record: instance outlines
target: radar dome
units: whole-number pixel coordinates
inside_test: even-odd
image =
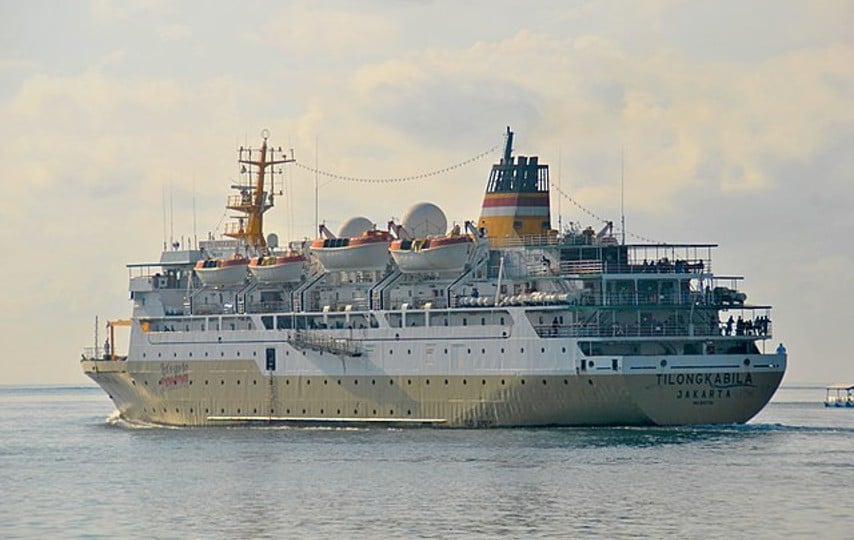
[[[374,225],[372,221],[364,217],[352,217],[343,223],[339,231],[338,236],[342,238],[356,237],[359,236],[366,231],[373,229]]]
[[[401,223],[406,230],[415,237],[438,236],[444,235],[447,229],[447,220],[443,211],[437,206],[428,202],[422,202],[409,207],[404,213],[401,219]]]

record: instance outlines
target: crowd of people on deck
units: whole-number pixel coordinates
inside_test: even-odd
[[[768,331],[770,320],[769,316],[760,316],[753,319],[744,319],[739,315],[736,321],[731,314],[723,326],[723,333],[727,336],[733,335],[733,330],[736,331],[734,335],[739,336],[749,335],[762,336],[768,335]]]
[[[702,271],[704,267],[703,261],[701,260],[693,264],[681,259],[677,259],[671,262],[666,256],[656,261],[647,261],[645,258],[640,266],[635,266],[635,271],[642,273],[687,273],[690,271]]]

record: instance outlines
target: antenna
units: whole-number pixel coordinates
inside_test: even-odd
[[[319,138],[316,134],[315,162],[315,222],[314,233],[317,234],[319,227],[319,180],[318,176],[319,172],[319,154],[318,156],[319,148]]]
[[[174,195],[173,184],[170,179],[170,234],[169,239],[170,245],[174,247]]]
[[[161,185],[161,193],[162,211],[163,251],[167,251],[167,240],[166,229],[167,231],[166,222],[166,190],[165,185]]]
[[[625,245],[626,241],[625,219],[624,200],[624,151],[622,146],[620,151],[621,161],[621,226],[622,244]]]
[[[196,179],[194,174],[193,179],[192,206],[193,212],[193,238],[194,244],[196,249],[198,249],[197,228],[196,209]]]
[[[563,230],[562,223],[562,193],[563,195],[562,186],[562,148],[559,147],[558,177],[558,186],[559,196],[557,197],[558,203],[558,221],[559,225],[558,230],[558,234],[561,234]]]

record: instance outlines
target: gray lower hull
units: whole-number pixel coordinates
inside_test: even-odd
[[[180,370],[170,370],[155,362],[97,361],[82,361],[84,371],[108,393],[124,420],[167,425],[192,426],[282,422],[297,424],[433,426],[442,427],[486,427],[703,424],[746,422],[765,406],[779,386],[785,368],[771,366],[686,374],[638,373],[591,373],[446,376],[337,376],[266,375],[251,361],[205,361],[183,363]]]

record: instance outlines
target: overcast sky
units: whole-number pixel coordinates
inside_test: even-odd
[[[125,263],[157,261],[164,238],[164,192],[174,205],[174,237],[192,237],[194,194],[198,236],[217,230],[230,182],[237,178],[236,147],[259,142],[261,129],[270,129],[272,143],[293,149],[299,162],[351,176],[379,178],[414,175],[463,161],[500,143],[506,125],[514,127],[517,153],[537,155],[552,166],[552,180],[598,216],[620,219],[620,152],[624,153],[627,232],[662,242],[715,242],[714,271],[741,276],[750,301],[773,305],[775,344],[783,340],[790,352],[786,383],[854,381],[849,334],[854,328],[854,246],[854,3],[847,1],[682,1],[434,2],[182,2],[102,1],[0,1],[0,237],[3,249],[0,314],[5,352],[0,384],[84,383],[78,361],[82,347],[92,345],[94,317],[119,318],[130,314]],[[321,180],[320,216],[334,231],[348,216],[363,215],[380,224],[426,199],[442,207],[451,221],[476,220],[493,155],[447,173],[413,183],[373,185]],[[286,195],[268,215],[266,228],[286,237],[314,236],[314,174],[291,166]],[[560,208],[564,220],[600,226],[565,200]]]

